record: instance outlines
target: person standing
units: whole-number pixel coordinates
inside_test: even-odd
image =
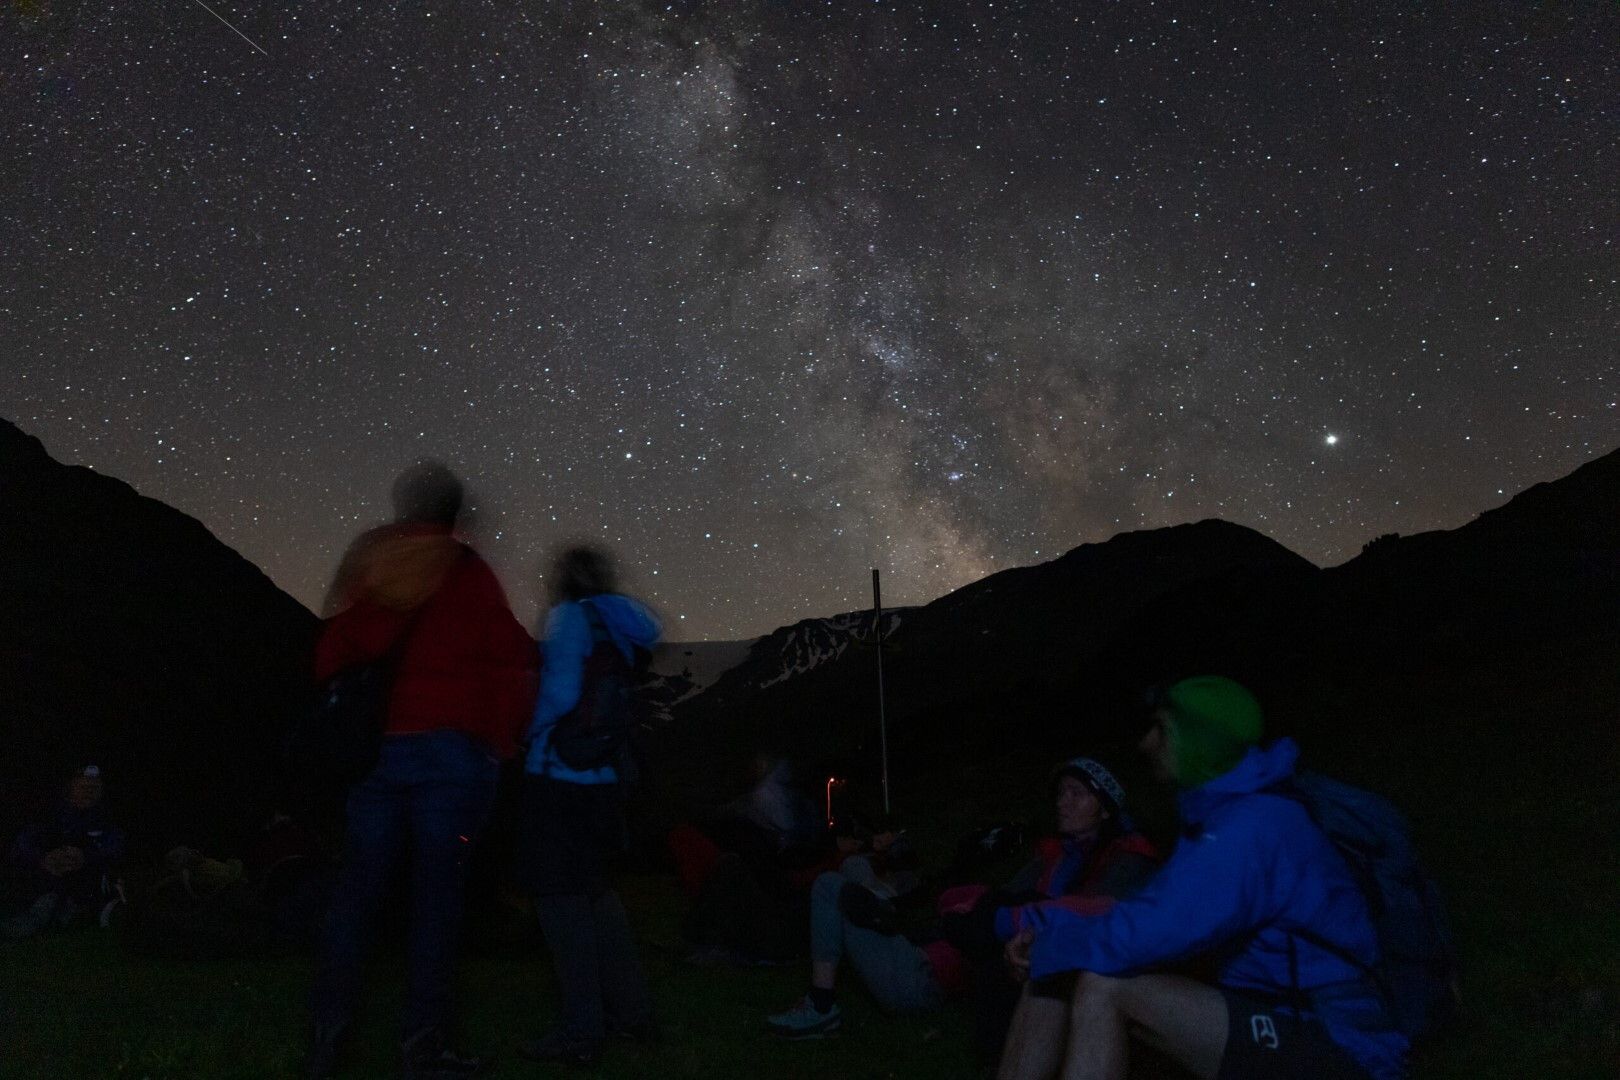
[[[534,698],[534,642],[512,614],[503,590],[489,566],[455,534],[463,500],[462,484],[442,463],[424,461],[403,472],[392,488],[395,522],[362,534],[345,555],[328,597],[327,619],[315,653],[315,676],[321,681],[354,664],[396,656],[381,748],[375,767],[347,794],[344,863],[321,933],[321,959],[313,994],[314,1039],[305,1074],[313,1078],[330,1076],[359,1000],[362,960],[375,915],[399,861],[409,857],[408,987],[401,1027],[404,1076],[442,1078],[476,1074],[487,1062],[450,1048],[451,994],[469,856],[494,801],[500,759],[511,757]]]
[[[620,787],[624,756],[610,748],[602,764],[582,766],[579,755],[564,748],[568,735],[578,729],[583,710],[592,711],[599,723],[615,694],[606,684],[619,679],[621,700],[640,654],[658,641],[660,624],[644,605],[617,592],[612,564],[607,554],[590,547],[572,547],[556,558],[551,584],[553,604],[546,621],[541,690],[529,730],[520,813],[517,880],[533,894],[536,913],[552,955],[562,1000],[560,1023],[518,1050],[528,1060],[594,1064],[609,1033],[646,1039],[656,1035],[651,997],[622,903],[606,878],[606,860],[626,844]]]

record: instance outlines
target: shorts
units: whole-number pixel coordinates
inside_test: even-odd
[[[1228,1039],[1218,1074],[1219,1080],[1370,1080],[1368,1073],[1341,1047],[1332,1040],[1322,1023],[1308,1016],[1301,1018],[1291,1009],[1222,989],[1229,1013]]]

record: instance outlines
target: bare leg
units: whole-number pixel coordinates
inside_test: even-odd
[[[1225,1051],[1229,1019],[1225,1000],[1216,988],[1178,975],[1146,975],[1122,979],[1082,973],[1070,1012],[1070,1038],[1063,1075],[1064,1080],[1125,1080],[1128,1060],[1127,1030],[1201,1078],[1215,1078]]]
[[[1068,1004],[1060,999],[1032,995],[1026,982],[1010,1026],[998,1073],[998,1080],[1048,1080],[1055,1075],[1060,1064],[1068,1025]]]

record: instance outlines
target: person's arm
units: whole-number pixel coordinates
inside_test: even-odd
[[[489,715],[495,719],[502,739],[513,743],[530,722],[536,705],[538,657],[537,644],[512,613],[505,593],[493,571],[480,558],[473,572],[477,575],[483,615],[480,621],[484,631],[479,656],[485,668],[485,687]]]
[[[315,648],[313,667],[316,681],[323,682],[351,665],[371,662],[386,654],[400,631],[402,617],[399,613],[386,610],[367,600],[361,600],[347,607],[324,623]]]
[[[1102,915],[1110,911],[1117,901],[1115,897],[1093,894],[1070,894],[1059,897],[1000,907],[994,911],[994,936],[1001,942],[1009,941],[1034,924],[1033,912],[1059,910],[1074,914],[1088,916]]]
[[[1034,979],[1077,969],[1115,976],[1158,966],[1201,953],[1256,929],[1275,915],[1276,897],[1284,891],[1271,879],[1281,871],[1264,817],[1264,808],[1243,808],[1225,817],[1216,831],[1182,841],[1171,860],[1139,895],[1116,903],[1105,915],[1083,915],[1059,906],[1038,906],[1024,910],[1022,924],[1035,934],[1030,956]]]
[[[1124,851],[1112,857],[1095,880],[1087,883],[1084,893],[1088,895],[1118,899],[1124,899],[1142,890],[1159,870],[1161,863],[1154,855],[1137,851]]]
[[[565,603],[554,608],[548,617],[540,688],[533,719],[528,732],[528,742],[542,743],[550,728],[577,704],[582,690],[583,666],[591,648],[591,633],[588,619],[578,603]]]

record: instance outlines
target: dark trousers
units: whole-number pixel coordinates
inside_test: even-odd
[[[351,1021],[359,995],[362,962],[375,917],[399,860],[409,854],[408,990],[401,1028],[406,1039],[424,1029],[444,1027],[449,1019],[456,950],[462,919],[467,866],[473,845],[486,821],[495,793],[498,764],[478,743],[456,731],[445,730],[387,737],[376,768],[348,795],[344,862],[322,930],[322,957],[312,1001],[316,1023],[335,1029]]]
[[[605,861],[623,845],[623,826],[616,786],[572,784],[538,776],[527,776],[523,787],[517,877],[533,893],[537,917],[551,953],[562,1002],[562,1029],[570,1043],[599,1043],[610,1030],[634,1029],[649,1024],[654,1016],[650,994],[623,904],[606,881]]]

